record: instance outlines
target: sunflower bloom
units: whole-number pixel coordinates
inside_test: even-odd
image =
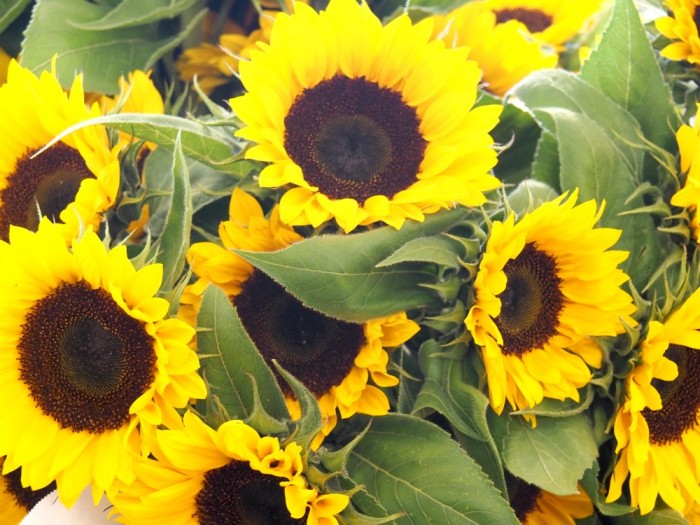
[[[580,486],[578,494],[564,495],[556,495],[543,490],[538,487],[513,476],[506,472],[506,478],[508,485],[509,502],[521,524],[526,525],[577,525],[574,520],[586,518],[593,514],[593,505],[590,499]]]
[[[0,239],[7,240],[11,224],[35,230],[42,215],[58,222],[67,242],[89,226],[97,229],[102,219],[102,214],[114,204],[119,186],[120,169],[118,159],[119,147],[110,147],[106,130],[100,126],[89,126],[70,134],[39,155],[32,156],[57,135],[70,126],[101,115],[97,104],[88,109],[85,103],[81,77],[77,76],[68,94],[64,91],[53,73],[43,72],[39,78],[13,60],[9,66],[7,82],[0,87],[0,110],[3,116],[0,126]]]
[[[304,475],[300,446],[292,442],[283,447],[277,437],[261,436],[252,428],[238,420],[227,421],[214,431],[189,411],[184,417],[183,429],[156,431],[155,459],[143,459],[134,465],[136,479],[133,483],[121,486],[116,496],[112,498],[115,513],[119,514],[121,523],[177,525],[208,523],[299,523],[337,525],[336,515],[350,503],[348,496],[341,494],[322,494],[308,483]]]
[[[302,238],[279,220],[278,207],[274,208],[269,219],[265,218],[258,202],[251,196],[236,187],[231,199],[230,220],[221,223],[219,231],[223,246],[212,243],[196,243],[191,247],[187,257],[193,271],[200,279],[187,288],[181,318],[195,319],[201,294],[209,283],[219,286],[229,295],[250,338],[270,365],[275,358],[288,371],[305,384],[318,400],[326,423],[312,445],[316,449],[336,425],[338,411],[341,418],[348,418],[355,414],[384,415],[389,411],[389,400],[380,388],[398,385],[398,379],[387,372],[389,357],[386,349],[400,346],[418,331],[419,326],[402,312],[361,324],[346,322],[326,316],[305,306],[269,277],[236,254],[232,250],[270,251],[283,248]],[[286,382],[279,378],[292,418],[300,417],[299,406]]]
[[[697,207],[700,202],[700,162],[696,162],[700,148],[700,122],[696,115],[694,126],[682,125],[676,133],[676,140],[679,148],[680,162],[680,171],[687,176],[683,187],[673,195],[670,201],[672,205],[687,208],[690,215],[690,224],[693,236],[697,242],[700,232],[700,225],[698,224]]]
[[[656,27],[661,34],[674,41],[661,50],[660,54],[664,57],[674,61],[686,61],[697,66],[700,61],[700,38],[698,30],[699,13],[698,9],[700,5],[696,0],[667,0],[664,4],[671,12],[671,16],[659,18],[655,21]]]
[[[627,479],[631,504],[639,507],[641,515],[654,509],[658,496],[670,507],[686,514],[692,514],[700,503],[700,404],[700,303],[700,290],[696,290],[681,306],[662,322],[650,321],[647,335],[641,345],[639,362],[626,379],[626,396],[615,420],[614,431],[617,442],[618,459],[610,483],[608,501],[615,501],[621,496],[623,484]]]
[[[261,187],[287,188],[280,201],[280,217],[285,224],[318,226],[333,218],[344,231],[381,221],[399,229],[406,219],[423,220],[425,214],[458,204],[476,206],[486,202],[485,192],[500,187],[500,182],[488,172],[498,161],[489,131],[495,127],[502,109],[501,105],[474,106],[480,74],[477,64],[466,59],[467,49],[445,49],[444,43],[430,40],[430,24],[413,25],[406,14],[383,26],[366,4],[358,5],[354,0],[332,0],[325,11],[319,13],[298,2],[293,15],[279,14],[272,29],[270,45],[251,51],[251,61],[239,64],[240,76],[247,93],[229,102],[245,126],[236,134],[255,143],[246,153],[247,158],[268,162],[258,178]]]
[[[127,482],[133,478],[132,456],[150,451],[147,437],[155,426],[181,424],[176,408],[185,407],[191,398],[203,398],[207,391],[197,372],[199,360],[188,344],[195,331],[181,321],[163,318],[170,306],[166,300],[155,297],[162,279],[162,265],[152,264],[137,271],[128,259],[125,245],[108,251],[95,233],[89,232],[72,243],[72,250],[67,247],[58,226],[43,218],[36,233],[14,226],[10,230],[10,243],[0,243],[3,271],[0,276],[0,376],[2,380],[0,400],[6,408],[0,415],[0,455],[4,455],[3,474],[22,468],[22,483],[36,491],[55,480],[60,499],[70,507],[85,487],[92,484],[95,502],[118,478]]]
[[[591,201],[575,206],[578,191],[568,197],[564,195],[539,207],[516,222],[512,214],[503,222],[494,222],[475,280],[475,301],[469,312],[465,322],[482,354],[486,369],[490,402],[496,412],[501,413],[507,400],[513,409],[532,408],[546,398],[579,400],[578,389],[591,381],[590,367],[600,367],[603,352],[592,338],[596,336],[614,336],[624,331],[622,319],[632,326],[636,322],[628,315],[635,311],[631,297],[619,288],[629,277],[616,267],[628,257],[627,252],[609,250],[619,239],[621,230],[595,227],[603,211],[602,207],[596,211],[596,203]]]
[[[5,475],[0,475],[0,522],[4,525],[19,525],[22,520],[31,509],[41,500],[55,489],[55,485],[51,484],[45,488],[35,491],[23,486],[21,482],[21,468]],[[2,465],[4,459],[0,458],[0,468]]]

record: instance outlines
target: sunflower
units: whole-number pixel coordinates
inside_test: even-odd
[[[700,64],[700,37],[698,31],[698,25],[700,21],[700,3],[696,0],[667,0],[664,4],[671,12],[671,16],[662,17],[655,20],[656,27],[661,34],[674,41],[661,50],[661,56],[674,61],[686,61],[695,65]]]
[[[7,73],[11,59],[11,57],[0,47],[0,85],[4,84],[7,79]]]
[[[580,486],[578,494],[566,495],[556,495],[543,490],[536,486],[528,483],[506,472],[506,479],[508,486],[509,502],[521,524],[526,525],[549,525],[554,523],[558,525],[576,525],[575,519],[587,518],[593,514],[593,503]]]
[[[407,15],[400,16],[384,27],[366,4],[359,5],[353,0],[331,0],[326,11],[319,12],[297,2],[294,15],[279,14],[271,32],[271,44],[251,52],[251,61],[239,64],[240,78],[248,93],[229,101],[234,111],[246,125],[236,134],[257,144],[247,150],[247,158],[269,162],[259,175],[260,186],[286,189],[280,200],[280,218],[289,225],[320,225],[334,218],[345,232],[380,221],[399,228],[407,218],[423,221],[424,215],[457,204],[473,206],[486,202],[485,192],[501,186],[499,181],[488,172],[498,161],[489,131],[496,126],[502,105],[474,106],[480,74],[477,64],[466,59],[466,49],[445,49],[444,43],[430,40],[430,24],[412,25]]]
[[[4,116],[0,122],[0,239],[7,240],[10,224],[36,230],[41,214],[59,222],[67,242],[88,226],[98,227],[103,213],[114,204],[119,186],[120,169],[118,159],[119,147],[111,148],[104,126],[89,126],[70,134],[36,157],[32,156],[58,134],[70,126],[100,115],[100,110],[96,104],[89,109],[85,103],[81,77],[77,76],[68,94],[63,90],[53,72],[43,72],[39,78],[13,60],[9,66],[7,82],[0,87],[0,110]]]
[[[629,277],[616,266],[627,258],[628,252],[608,250],[620,238],[621,230],[595,227],[603,211],[602,205],[596,212],[596,203],[592,200],[576,206],[578,192],[574,191],[568,198],[564,195],[542,205],[516,222],[512,214],[503,222],[494,221],[475,281],[475,301],[469,312],[465,322],[482,354],[486,369],[491,406],[500,415],[507,400],[513,409],[531,408],[546,398],[579,400],[578,389],[588,383],[591,377],[589,366],[600,367],[602,360],[602,351],[593,336],[613,336],[624,331],[622,320],[631,325],[636,322],[628,315],[635,311],[631,297],[619,288]]]
[[[386,372],[389,358],[386,348],[400,346],[417,332],[420,327],[402,312],[361,324],[350,323],[329,317],[306,307],[277,283],[231,250],[271,251],[283,248],[301,239],[291,228],[280,222],[278,208],[274,208],[269,219],[265,218],[258,201],[236,187],[231,199],[230,220],[221,223],[219,231],[223,247],[213,243],[195,243],[189,250],[188,259],[193,271],[199,278],[187,291],[185,312],[180,317],[193,320],[203,291],[209,283],[219,286],[229,295],[250,338],[269,364],[275,359],[306,386],[317,397],[326,424],[313,443],[315,449],[336,425],[338,411],[341,418],[348,418],[355,414],[384,415],[389,411],[389,401],[380,388],[398,385],[398,379]],[[286,382],[278,377],[293,419],[300,417],[299,406]]]
[[[700,112],[700,104],[698,109],[693,126],[682,125],[676,133],[676,138],[679,149],[680,159],[680,171],[687,176],[683,188],[673,195],[670,201],[672,205],[688,208],[693,236],[697,241],[700,233],[700,225],[698,224],[697,207],[700,202],[700,162],[696,162],[700,148],[700,120],[698,116]]]
[[[176,425],[182,423],[175,408],[185,407],[191,398],[204,398],[206,391],[203,381],[197,374],[199,359],[187,345],[195,330],[179,320],[163,318],[170,306],[166,300],[154,297],[162,278],[162,265],[152,264],[136,270],[128,258],[123,245],[109,251],[92,231],[75,240],[69,250],[58,226],[43,218],[36,233],[12,225],[9,243],[0,243],[3,270],[0,275],[0,401],[4,408],[0,415],[0,455],[7,456],[2,469],[5,474],[22,467],[22,482],[36,491],[56,480],[59,497],[69,507],[87,485],[92,484],[95,502],[117,477],[128,482],[132,476],[132,455],[148,452],[148,436],[152,428],[161,424]]]
[[[142,459],[134,465],[136,480],[130,484],[122,484],[116,496],[112,498],[115,513],[120,514],[119,522],[146,525],[153,524],[174,525],[228,523],[243,523],[316,524],[339,525],[335,516],[349,504],[349,497],[343,494],[323,494],[309,484],[304,475],[301,447],[293,442],[284,445],[275,437],[259,435],[253,428],[238,420],[227,421],[214,431],[189,411],[184,417],[183,429],[156,431],[155,459]]]
[[[0,522],[4,525],[18,525],[30,510],[47,495],[56,489],[53,483],[42,489],[35,491],[24,487],[21,482],[21,469],[18,469],[5,475],[0,475]],[[0,469],[4,461],[4,458],[0,458]]]
[[[696,290],[683,304],[663,321],[650,321],[647,334],[642,343],[638,362],[626,380],[626,395],[615,419],[614,431],[617,442],[616,451],[619,455],[610,483],[608,501],[615,501],[621,496],[623,483],[629,478],[628,484],[631,504],[639,507],[641,515],[652,511],[659,496],[668,506],[685,514],[691,513],[700,501],[700,335],[700,290]]]

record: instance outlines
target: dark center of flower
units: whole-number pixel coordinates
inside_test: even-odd
[[[94,178],[78,151],[62,143],[58,143],[33,159],[30,152],[18,160],[14,170],[8,177],[6,187],[0,191],[0,238],[7,240],[10,225],[22,226],[35,231],[41,215],[49,217],[54,222],[58,221],[60,213],[74,200],[82,181],[87,178]]]
[[[528,483],[521,479],[514,476],[506,470],[505,475],[508,493],[509,503],[519,521],[524,524],[529,514],[537,508],[537,502],[538,498],[541,493],[541,489],[534,485]]]
[[[641,412],[648,425],[651,443],[661,445],[680,441],[684,432],[692,428],[697,424],[700,411],[700,351],[677,345],[671,345],[664,355],[678,365],[679,376],[674,381],[663,381],[659,379],[652,379],[652,385],[658,390],[662,400],[662,409],[657,411],[645,409]]]
[[[519,21],[525,25],[530,33],[539,33],[551,26],[553,21],[552,17],[538,9],[518,8],[508,8],[495,11],[497,24],[501,24],[513,20]]]
[[[65,428],[96,433],[119,428],[128,421],[130,405],[153,384],[156,358],[153,341],[142,322],[128,315],[104,289],[93,289],[84,280],[74,284],[62,283],[50,294],[36,302],[26,316],[18,346],[21,378],[29,388],[32,397],[41,410]]]
[[[531,243],[526,245],[520,254],[505,265],[504,270],[507,280],[506,288],[499,296],[501,303],[501,314],[494,320],[504,339],[502,353],[507,354],[522,355],[534,349],[542,347],[557,331],[559,314],[563,307],[563,296],[559,287],[561,280],[558,276],[556,262],[552,256],[538,249]]]
[[[308,308],[265,274],[256,269],[243,285],[242,292],[233,299],[242,323],[251,339],[268,363],[276,359],[282,367],[303,383],[317,398],[329,391],[332,386],[339,385],[352,369],[354,360],[365,343],[364,328],[360,325],[346,322],[331,318]],[[278,376],[281,388],[286,395],[291,396],[292,392],[287,383]]]
[[[56,483],[52,482],[44,488],[35,491],[29,488],[24,487],[21,482],[21,467],[11,472],[0,477],[0,481],[4,486],[4,491],[10,495],[18,506],[24,509],[28,512],[41,500],[51,492],[56,489]],[[4,458],[0,460],[0,468],[4,462]]]
[[[403,101],[400,93],[380,86],[363,78],[351,78],[336,76],[302,92],[293,103],[285,120],[285,148],[291,159],[301,167],[305,180],[324,194],[334,199],[351,198],[361,203],[373,195],[392,196],[415,182],[427,143],[419,131],[420,122],[415,110]]]
[[[234,461],[228,465],[210,471],[205,474],[203,486],[195,498],[197,522],[202,525],[293,525],[305,523],[305,519],[294,519],[290,517],[285,501],[283,488],[279,486],[280,478],[265,475],[250,468],[246,462]]]

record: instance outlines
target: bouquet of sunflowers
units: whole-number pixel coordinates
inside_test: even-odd
[[[0,0],[0,524],[55,523],[36,514],[48,505],[65,510],[68,523],[85,522],[86,507],[102,521],[127,524],[498,525],[700,524],[700,175],[700,7],[698,0],[365,0],[295,1],[253,0]]]

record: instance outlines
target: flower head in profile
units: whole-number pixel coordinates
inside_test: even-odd
[[[667,0],[663,3],[670,11],[671,16],[658,18],[655,23],[659,32],[673,41],[661,50],[661,56],[674,61],[685,61],[697,66],[700,62],[700,38],[698,29],[700,21],[700,7],[695,0]]]
[[[258,202],[251,196],[236,188],[231,199],[230,220],[221,223],[219,231],[223,247],[213,243],[195,243],[188,251],[188,261],[199,280],[188,288],[185,318],[192,319],[206,285],[213,284],[223,289],[229,296],[247,333],[266,361],[276,373],[272,360],[276,359],[282,367],[302,382],[317,398],[326,423],[313,444],[315,449],[336,425],[338,416],[348,418],[355,414],[384,415],[389,411],[389,400],[380,388],[398,385],[398,378],[387,372],[389,357],[387,349],[400,346],[417,332],[420,327],[402,312],[360,324],[335,319],[307,307],[262,271],[256,269],[232,250],[270,251],[283,248],[302,239],[292,229],[279,221],[278,208],[273,209],[269,219],[265,218]],[[278,376],[292,418],[301,417],[299,405],[287,383]]]
[[[62,88],[53,72],[43,72],[39,77],[13,60],[9,66],[7,82],[0,87],[0,110],[4,116],[0,122],[0,232],[0,239],[7,240],[11,224],[35,230],[42,215],[59,223],[67,242],[89,226],[98,227],[105,211],[111,208],[116,201],[120,175],[118,156],[120,147],[111,147],[104,126],[88,126],[66,136],[38,155],[34,154],[66,128],[102,114],[97,104],[89,108],[85,102],[81,77],[77,76],[68,94]]]
[[[476,206],[486,202],[484,193],[501,185],[489,172],[497,162],[494,142],[489,133],[496,125],[502,109],[500,105],[475,106],[480,72],[475,62],[466,60],[466,49],[446,49],[442,42],[430,41],[430,25],[413,25],[407,15],[400,16],[384,27],[367,5],[350,0],[331,0],[326,10],[319,13],[304,4],[296,3],[294,15],[279,14],[272,29],[270,45],[251,51],[250,61],[239,64],[240,78],[247,92],[229,102],[245,126],[236,134],[255,143],[246,153],[247,158],[270,163],[260,172],[259,183],[262,187],[286,188],[280,202],[280,219],[287,224],[318,226],[333,219],[346,232],[381,221],[399,229],[406,219],[423,220],[425,214],[458,204]]]
[[[614,336],[624,331],[623,319],[631,325],[636,324],[630,316],[635,310],[631,297],[619,287],[629,278],[618,266],[629,256],[627,252],[610,250],[620,236],[621,230],[595,227],[603,212],[592,200],[576,206],[577,191],[541,205],[516,222],[512,214],[503,222],[494,222],[475,280],[475,300],[466,319],[466,325],[480,349],[485,364],[491,407],[500,414],[507,400],[513,409],[532,408],[545,398],[579,400],[578,389],[590,382],[591,374],[589,367],[600,367],[602,360],[602,350],[593,338],[597,336]]]
[[[293,442],[282,444],[277,437],[263,436],[240,420],[231,420],[224,423],[215,431],[189,411],[184,417],[183,429],[156,431],[155,459],[142,459],[134,465],[135,482],[121,485],[116,496],[112,498],[114,509],[123,523],[160,524],[277,523],[281,524],[338,525],[336,517],[349,503],[348,495],[341,494],[324,494],[309,483],[304,475],[301,447]]]
[[[580,486],[578,494],[562,495],[555,495],[512,475],[506,471],[506,478],[509,502],[514,511],[516,516],[522,525],[576,525],[576,520],[586,518],[592,515],[594,510],[590,499]]]
[[[185,407],[192,398],[203,398],[207,391],[197,372],[199,360],[188,344],[195,331],[180,320],[164,318],[170,306],[166,300],[156,297],[162,278],[162,265],[152,264],[137,270],[127,257],[125,245],[109,250],[93,232],[87,232],[68,247],[58,226],[43,218],[36,233],[14,226],[10,228],[9,243],[0,243],[3,270],[0,276],[0,374],[3,379],[0,400],[6,408],[0,414],[0,455],[6,456],[3,466],[4,475],[22,467],[22,483],[37,491],[55,480],[60,499],[69,507],[89,484],[96,502],[117,478],[128,482],[133,477],[132,457],[150,451],[147,437],[156,426],[182,423],[176,409]]]
[[[697,242],[700,231],[697,214],[697,208],[700,203],[700,161],[698,153],[700,149],[700,121],[696,116],[693,126],[682,125],[676,133],[676,140],[678,145],[680,158],[680,172],[685,175],[685,181],[683,187],[673,195],[670,201],[672,205],[687,208],[690,214],[690,223],[693,236]],[[700,105],[697,110],[700,112]]]
[[[626,480],[631,504],[639,507],[641,515],[653,510],[659,497],[670,507],[686,514],[691,514],[700,501],[700,290],[697,290],[678,308],[662,322],[653,320],[649,322],[648,332],[642,343],[638,363],[626,379],[626,394],[615,419],[614,431],[616,440],[618,457],[610,483],[608,501],[620,499]]]
[[[575,0],[560,1],[546,0],[480,0],[469,2],[449,13],[434,17],[433,36],[443,41],[449,46],[463,46],[469,49],[469,58],[477,62],[483,73],[484,89],[501,97],[516,83],[534,71],[556,67],[559,59],[558,53],[566,42],[582,31],[584,24],[600,6],[600,1],[583,2]]]

